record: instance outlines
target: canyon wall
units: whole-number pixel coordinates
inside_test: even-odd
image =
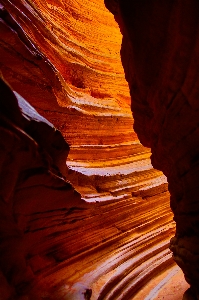
[[[198,246],[199,242],[198,227],[199,214],[198,189],[198,159],[199,155],[198,138],[198,75],[199,43],[198,39],[199,17],[199,1],[158,1],[154,0],[148,1],[113,1],[105,0],[107,7],[111,10],[120,26],[123,37],[121,55],[126,77],[130,88],[132,103],[131,105],[134,117],[134,128],[142,144],[152,149],[152,162],[154,167],[163,171],[168,179],[171,196],[171,205],[176,223],[176,235],[171,241],[170,247],[173,252],[174,259],[184,272],[186,280],[191,285],[191,289],[185,294],[185,299],[199,299],[198,283],[199,279],[198,266]]]
[[[2,152],[1,175],[1,258],[0,289],[3,300],[12,299],[94,299],[145,299],[149,293],[157,294],[156,286],[161,287],[180,273],[174,264],[169,247],[169,240],[174,234],[175,227],[169,205],[169,196],[166,177],[158,170],[153,169],[150,159],[150,149],[142,146],[133,129],[134,121],[131,114],[129,90],[120,61],[121,34],[113,16],[105,8],[102,0],[80,1],[14,1],[1,0],[0,9],[0,63],[2,76],[10,84],[11,89],[1,80],[2,105],[1,110],[1,146]]]

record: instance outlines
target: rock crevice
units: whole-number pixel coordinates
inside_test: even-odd
[[[120,31],[111,14],[105,7],[103,0],[81,1],[58,1],[44,0],[13,1],[1,0],[0,13],[0,62],[1,72],[11,88],[2,83],[1,135],[2,163],[0,167],[1,205],[1,223],[0,230],[2,238],[0,245],[1,257],[0,289],[3,300],[18,299],[66,299],[70,300],[101,299],[145,299],[153,291],[162,292],[167,283],[165,278],[178,278],[177,282],[181,281],[182,276],[173,261],[168,247],[169,241],[174,234],[175,226],[169,204],[169,196],[166,178],[160,171],[153,169],[150,159],[150,149],[142,146],[133,129],[133,120],[130,108],[130,98],[128,85],[125,80],[119,54],[122,37]],[[147,132],[151,132],[152,109],[149,105],[146,115],[146,93],[143,89],[142,103],[137,102],[138,111],[145,111],[139,122],[135,121],[135,126],[146,124]],[[123,39],[122,54],[124,67],[128,64],[127,80],[131,80],[132,57],[128,53],[128,39]],[[112,1],[113,12],[120,14],[116,1]],[[152,146],[139,132],[141,141],[147,146]],[[175,238],[172,247],[177,247]],[[126,30],[122,24],[121,31]],[[141,125],[140,132],[145,130]],[[130,86],[131,93],[135,90]]]
[[[182,269],[195,297],[199,298],[198,283],[199,278],[198,269],[198,253],[197,246],[199,237],[197,228],[198,212],[199,207],[198,202],[198,111],[197,103],[198,99],[198,70],[198,15],[199,7],[197,1],[121,1],[117,1],[117,10],[114,2],[106,0],[107,6],[114,14],[123,34],[123,38],[121,55],[126,76],[130,89],[132,101],[132,109],[134,117],[134,128],[141,142],[152,149],[152,163],[155,168],[162,170],[167,177],[171,196],[171,205],[176,223],[176,234],[171,243],[171,248],[175,260]]]

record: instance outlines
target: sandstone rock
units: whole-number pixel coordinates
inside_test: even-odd
[[[172,240],[171,247],[175,260],[183,270],[187,281],[191,286],[197,298],[199,297],[198,282],[199,278],[198,267],[198,214],[199,210],[198,197],[198,97],[197,89],[198,83],[198,52],[199,48],[198,35],[199,5],[197,1],[119,1],[106,0],[107,7],[113,12],[123,34],[123,39],[121,53],[124,69],[131,93],[132,103],[132,109],[134,117],[134,128],[142,144],[152,149],[152,162],[154,167],[163,171],[168,179],[171,196],[171,205],[176,223],[176,238]]]
[[[28,224],[32,218],[37,220],[36,214],[41,215],[48,211],[66,210],[70,211],[70,200],[76,206],[80,200],[80,196],[76,193],[69,183],[66,182],[54,172],[53,164],[54,162],[51,156],[51,149],[42,147],[42,143],[38,144],[30,135],[31,130],[36,138],[40,136],[40,124],[42,129],[44,124],[48,127],[47,132],[51,134],[51,145],[62,145],[63,156],[65,155],[68,146],[61,136],[57,137],[55,128],[46,120],[39,115],[19,95],[15,96],[8,86],[1,79],[0,88],[2,97],[1,100],[1,170],[0,174],[1,186],[1,247],[1,257],[0,262],[2,271],[7,280],[9,285],[15,289],[10,288],[11,297],[15,297],[26,292],[26,288],[34,278],[34,269],[27,262],[27,258],[33,250],[33,245],[40,241],[40,246],[42,238],[38,236],[38,241],[29,237],[27,233],[30,229]],[[42,232],[42,226],[47,227],[47,221],[41,219],[40,226]],[[3,278],[2,283],[2,289],[4,295],[6,286]],[[10,295],[4,297],[4,299],[8,299]],[[34,122],[38,122],[37,127],[35,126]],[[25,131],[28,127],[29,134]],[[42,268],[42,263],[39,267]]]
[[[121,35],[113,18],[103,5],[103,1],[71,1],[63,4],[59,1],[11,1],[1,0],[0,55],[1,71],[15,92],[7,91],[9,95],[7,105],[2,119],[9,117],[10,127],[3,123],[1,139],[2,146],[1,189],[2,194],[1,225],[2,236],[1,253],[2,287],[5,299],[11,297],[18,299],[112,299],[128,299],[138,297],[142,287],[146,296],[149,282],[155,289],[156,283],[151,282],[152,278],[163,279],[173,270],[174,266],[168,246],[175,227],[169,205],[169,195],[165,176],[159,171],[153,169],[150,160],[150,150],[141,145],[132,127],[133,121],[129,105],[130,98],[121,65],[119,54]],[[65,175],[65,161],[68,150],[68,146],[54,126],[58,128],[70,146],[67,162],[68,169]],[[74,189],[65,179],[71,181],[81,196]],[[27,99],[34,109],[20,97]]]

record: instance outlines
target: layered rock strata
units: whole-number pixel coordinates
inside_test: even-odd
[[[17,93],[13,93],[5,83],[1,80],[1,147],[2,151],[1,162],[1,243],[0,247],[1,255],[1,282],[0,287],[2,299],[44,299],[110,299],[118,298],[125,299],[133,297],[140,288],[154,276],[169,268],[172,264],[171,255],[168,249],[168,243],[173,231],[173,225],[171,221],[171,214],[168,209],[168,191],[156,196],[142,198],[138,197],[116,201],[109,201],[90,203],[83,201],[80,196],[64,178],[61,174],[65,166],[65,157],[68,151],[68,146],[60,134],[47,120],[42,117]]]
[[[198,225],[199,215],[198,192],[198,64],[199,43],[198,39],[199,5],[198,1],[158,1],[154,0],[148,1],[113,1],[105,0],[106,4],[115,16],[123,35],[121,54],[127,80],[131,91],[132,107],[135,122],[134,127],[142,143],[152,149],[152,162],[154,167],[163,171],[168,179],[171,196],[171,205],[176,223],[176,235],[171,241],[171,248],[175,260],[184,272],[187,282],[191,284],[191,289],[185,294],[184,299],[199,299],[199,291],[198,287],[199,277],[198,267],[199,243]]]
[[[59,129],[71,147],[68,159],[69,175],[74,184],[80,186],[82,193],[93,196],[93,192],[89,187],[95,186],[95,190],[108,190],[107,179],[110,178],[110,191],[125,189],[122,193],[135,193],[139,194],[139,190],[147,190],[149,186],[156,189],[156,187],[162,189],[161,184],[166,185],[166,179],[161,173],[152,169],[149,149],[143,147],[138,140],[132,128],[133,121],[128,104],[130,98],[120,63],[118,54],[120,46],[121,37],[118,29],[108,13],[102,5],[94,1],[91,19],[88,25],[89,33],[94,23],[93,18],[100,13],[100,18],[107,20],[98,28],[99,34],[95,33],[95,45],[99,39],[103,41],[103,35],[105,40],[97,59],[92,43],[77,37],[86,29],[82,27],[81,32],[77,31],[75,13],[79,8],[79,15],[86,15],[88,2],[79,7],[76,3],[66,5],[60,19],[58,12],[62,8],[57,5],[56,9],[47,2],[40,2],[32,4],[18,1],[11,3],[7,1],[2,1],[7,9],[2,6],[1,13],[2,18],[1,27],[1,70],[4,76],[14,89],[27,99],[41,113]],[[78,88],[65,76],[64,69],[71,73],[75,70],[77,55],[79,63],[84,65],[84,77],[91,81],[83,88]],[[85,59],[92,61],[92,70],[96,75],[91,76],[89,72],[91,66],[84,63]],[[80,43],[85,43],[86,54],[79,53]],[[98,92],[92,93],[88,90],[94,87],[93,79],[98,86]],[[54,21],[56,15],[57,25],[52,28],[52,17]],[[68,50],[72,39],[77,44]],[[90,183],[84,192],[83,188],[88,179]],[[118,188],[114,188],[119,178],[120,183]],[[60,36],[64,35],[66,40],[64,44]],[[63,22],[71,28],[60,26]],[[59,36],[54,27],[60,30]],[[81,24],[86,20],[80,18]],[[75,56],[74,60],[67,58]],[[105,68],[105,63],[110,68]],[[116,84],[121,90],[116,89]],[[138,172],[141,176],[135,176]],[[106,92],[101,90],[107,88]],[[81,128],[81,132],[77,129]]]
[[[16,93],[8,92],[13,101],[6,116],[13,124],[10,129],[10,137],[18,139],[8,154],[7,139],[1,139],[5,155],[13,157],[10,163],[5,162],[1,170],[3,180],[5,172],[4,165],[13,170],[14,180],[8,172],[9,184],[15,188],[8,198],[9,206],[2,209],[2,225],[1,288],[4,299],[28,297],[30,299],[128,299],[138,297],[146,297],[151,287],[152,291],[166,278],[176,275],[168,247],[169,241],[174,232],[174,225],[169,207],[169,195],[167,191],[167,182],[161,172],[153,169],[150,160],[150,151],[142,146],[132,128],[133,122],[129,106],[129,94],[120,63],[119,53],[121,36],[111,14],[103,7],[103,1],[78,1],[66,3],[51,1],[10,1],[2,0],[0,15],[1,71]],[[26,104],[19,94],[26,98],[38,111],[59,129],[70,146],[66,170],[64,163],[68,149],[58,131]],[[15,122],[16,114],[10,115],[14,108],[19,118],[23,120],[20,124]],[[6,179],[1,184],[3,194],[7,187]],[[72,187],[65,179],[69,180],[81,194],[76,193]],[[23,104],[21,113],[16,101]],[[94,33],[95,19],[99,25]],[[18,136],[16,129],[24,134]],[[144,285],[143,296],[139,294]],[[151,281],[152,277],[157,278],[155,283]],[[12,221],[8,221],[7,210]],[[56,144],[61,140],[62,147]],[[18,154],[22,149],[26,153]]]

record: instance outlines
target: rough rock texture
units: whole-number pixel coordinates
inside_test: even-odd
[[[198,129],[198,85],[199,41],[198,37],[199,21],[199,2],[195,0],[171,1],[162,1],[156,0],[144,1],[116,1],[106,0],[106,5],[115,16],[123,34],[123,39],[121,51],[122,60],[127,80],[130,88],[132,101],[132,109],[135,121],[134,128],[144,146],[152,148],[152,162],[154,167],[163,171],[168,179],[171,196],[171,205],[176,223],[176,235],[171,241],[171,248],[176,262],[182,268],[187,282],[191,284],[191,290],[185,294],[185,299],[199,299],[199,246],[199,237],[198,224],[199,220],[198,181],[199,134]]]
[[[4,138],[6,125],[2,123],[2,159],[6,159],[1,168],[2,213],[1,218],[1,275],[0,288],[3,299],[104,299],[128,299],[139,297],[141,287],[145,298],[150,291],[155,295],[166,284],[166,279],[177,278],[179,270],[174,266],[168,246],[170,238],[174,233],[174,224],[169,206],[169,196],[165,176],[159,171],[153,169],[150,160],[150,150],[142,146],[132,128],[133,122],[129,105],[130,99],[119,57],[121,35],[112,15],[104,8],[102,0],[84,1],[13,1],[1,0],[0,13],[0,64],[2,74],[16,92],[8,91],[13,103],[9,107],[9,114],[2,110],[2,119],[8,118],[12,125],[9,129],[10,141]],[[70,147],[66,171],[64,163],[68,149],[59,132],[48,121],[39,116],[19,95],[23,97],[60,130]],[[69,180],[81,194],[76,193],[72,187],[65,179]],[[9,201],[6,205],[3,196],[8,194]]]

